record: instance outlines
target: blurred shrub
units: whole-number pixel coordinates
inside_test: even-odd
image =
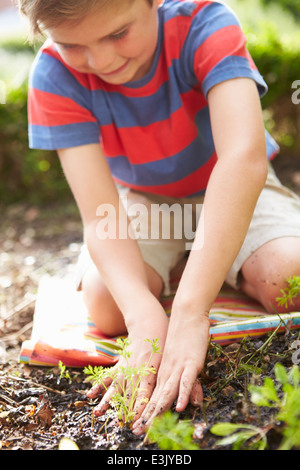
[[[276,4],[280,6],[284,10],[290,13],[296,20],[300,20],[300,4],[299,0],[261,0],[262,4],[267,6],[271,4]]]
[[[28,149],[27,122],[27,82],[24,82],[19,88],[6,90],[6,103],[0,106],[0,172],[1,176],[0,183],[0,201],[6,204],[22,200],[35,204],[41,203],[45,201],[56,200],[69,196],[69,190],[62,172],[59,161],[55,152],[48,152]]]
[[[5,44],[0,49],[1,64],[0,77],[2,85],[2,102],[0,106],[0,202],[7,204],[20,201],[24,201],[33,204],[65,199],[70,197],[70,191],[63,175],[59,161],[55,152],[32,150],[28,149],[27,118],[27,94],[28,82],[27,78],[29,69],[36,51],[28,45],[16,40]],[[12,62],[8,59],[11,55]]]
[[[63,175],[60,164],[55,152],[50,152],[28,149],[27,124],[27,70],[23,60],[26,54],[28,65],[32,62],[36,51],[28,45],[16,41],[0,46],[0,59],[1,51],[11,55],[12,59],[11,63],[7,60],[0,70],[0,80],[4,81],[6,92],[6,104],[0,104],[0,200],[6,204],[22,200],[35,204],[70,198],[70,191]],[[280,34],[273,24],[261,23],[260,28],[255,30],[245,27],[250,53],[269,86],[269,92],[262,100],[267,127],[280,145],[283,153],[300,154],[300,143],[298,137],[300,133],[300,105],[293,104],[291,100],[292,93],[291,86],[295,80],[300,80],[300,32],[289,36]],[[6,72],[12,71],[14,67],[23,69],[23,74],[16,80],[15,71],[11,77]]]
[[[248,44],[248,48],[260,72],[264,77],[269,86],[269,90],[263,101],[264,107],[270,106],[283,96],[292,95],[291,86],[294,81],[300,79],[300,32],[292,35],[281,34],[273,23],[264,21],[260,23],[259,28],[254,32],[249,28],[245,27],[244,30],[247,36]]]
[[[272,23],[264,21],[260,23],[259,28],[254,31],[246,27],[245,32],[247,36],[249,50],[259,70],[264,77],[269,87],[269,91],[262,100],[262,105],[265,111],[266,125],[268,129],[281,146],[282,152],[286,152],[300,156],[300,142],[299,138],[300,130],[300,105],[293,104],[292,99],[292,83],[300,79],[300,31],[289,35],[280,33],[276,26]]]

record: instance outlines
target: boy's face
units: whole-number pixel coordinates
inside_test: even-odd
[[[79,72],[95,74],[104,81],[111,84],[122,84],[142,78],[150,69],[157,44],[158,32],[157,9],[161,0],[154,0],[152,8],[146,0],[138,0],[130,1],[122,0],[116,2],[112,8],[105,7],[89,14],[78,23],[74,24],[66,22],[58,26],[47,29],[47,34],[56,44],[60,55],[67,64]]]

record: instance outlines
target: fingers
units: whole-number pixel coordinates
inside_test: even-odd
[[[199,379],[197,378],[194,384],[191,394],[190,401],[192,405],[196,407],[201,405],[200,404],[202,403],[203,399],[203,392],[201,384]]]
[[[149,400],[152,395],[156,382],[156,374],[152,373],[151,372],[148,376],[143,378],[140,385],[135,401],[135,416],[133,422],[134,423],[139,419],[143,412],[146,407],[148,406]]]
[[[194,378],[197,373],[196,371],[189,372],[184,373],[181,380],[179,393],[177,402],[176,407],[176,412],[182,412],[186,407],[190,401],[193,406],[199,406],[203,398],[203,394],[201,385],[199,380]]]
[[[97,398],[106,390],[107,390],[113,381],[113,374],[111,375],[106,377],[98,383],[93,386],[86,394],[88,398],[93,399]],[[116,366],[111,369],[113,370],[111,371],[116,370]]]
[[[110,377],[105,380],[105,383],[97,384],[87,393],[88,398],[97,398],[101,393],[105,392],[99,404],[95,407],[93,411],[96,416],[101,416],[106,413],[116,395],[118,394],[126,396],[126,400],[128,405],[127,408],[133,411],[134,417],[133,422],[138,419],[147,405],[154,389],[156,381],[156,373],[151,372],[140,381],[137,375],[126,383],[122,374],[115,375],[113,378]]]
[[[97,398],[103,391],[104,390],[104,386],[101,384],[97,384],[91,388],[86,394],[88,398],[93,399]]]
[[[126,394],[127,397],[130,398],[130,390],[127,395],[127,391],[126,386],[123,374],[119,373],[120,374],[112,374],[109,378],[105,380],[103,387],[106,391],[99,404],[95,407],[93,412],[97,416],[101,416],[105,414],[114,398],[119,394]]]
[[[102,398],[99,404],[94,408],[93,412],[95,416],[101,416],[106,413],[110,405],[110,403],[113,397],[116,393],[117,391],[117,387],[113,385],[111,385],[106,392]]]
[[[105,393],[100,402],[94,409],[94,413],[97,417],[103,414],[107,411],[111,400],[117,390],[116,384],[121,383],[122,377],[121,375],[117,376],[117,375],[113,373],[114,370],[118,370],[116,366],[111,369],[112,370],[112,374],[106,377],[100,382],[94,385],[86,394],[88,398],[93,399],[97,398],[105,392]]]
[[[178,396],[176,407],[176,412],[183,412],[190,401],[194,406],[199,406],[203,398],[203,394],[201,385],[198,379],[195,379],[196,370],[183,372],[180,380],[179,389],[177,384],[178,382],[177,377],[171,378],[166,382],[164,386],[157,386],[149,403],[146,407],[140,418],[134,423],[133,428],[134,434],[139,435],[143,434],[150,425],[154,418],[171,408],[173,403],[177,396]]]

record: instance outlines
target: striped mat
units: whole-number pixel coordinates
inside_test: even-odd
[[[119,353],[115,338],[105,336],[93,325],[83,302],[80,292],[75,292],[72,283],[68,281],[49,277],[45,277],[40,283],[35,310],[31,339],[23,342],[19,357],[19,362],[39,366],[56,366],[61,361],[65,366],[82,368],[88,365],[97,366],[107,366],[115,364],[118,360]],[[214,303],[210,312],[210,329],[211,341],[223,345],[239,341],[245,337],[257,337],[276,330],[281,331],[300,328],[300,311],[286,314],[267,314],[261,305],[241,292],[224,285]],[[172,295],[160,299],[167,315],[170,315],[174,295],[179,279],[174,277],[171,284]]]

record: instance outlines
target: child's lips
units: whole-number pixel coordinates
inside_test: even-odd
[[[115,70],[111,72],[105,73],[101,73],[102,76],[110,76],[118,74],[122,72],[126,68],[130,61],[130,59],[128,59],[122,66]]]

